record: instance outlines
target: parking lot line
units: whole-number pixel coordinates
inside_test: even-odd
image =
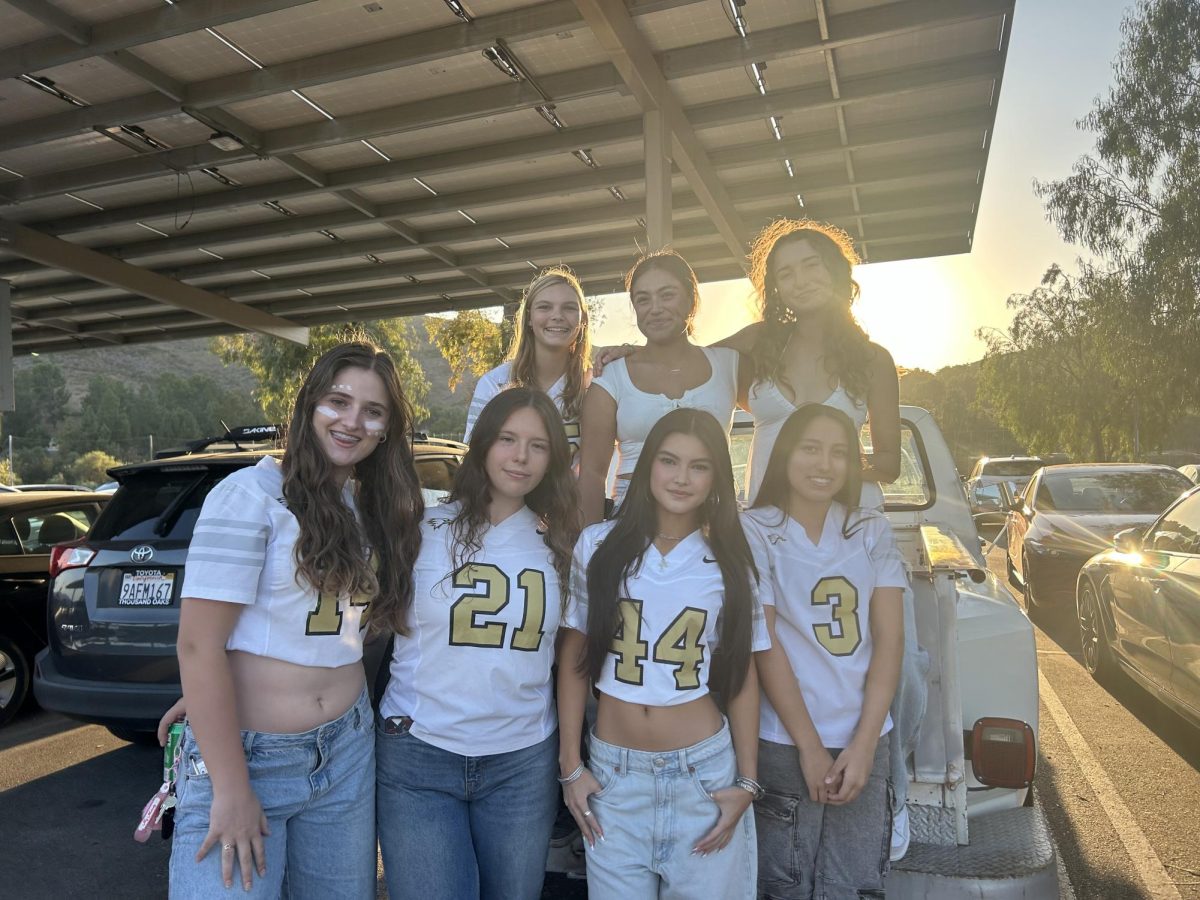
[[[1114,830],[1128,854],[1139,877],[1148,890],[1147,896],[1156,900],[1181,900],[1181,895],[1129,810],[1077,728],[1067,710],[1043,673],[1039,672],[1039,689],[1041,698],[1080,769],[1098,799]]]

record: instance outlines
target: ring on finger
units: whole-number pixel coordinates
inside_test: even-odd
[[[591,817],[593,813],[589,810],[583,813],[583,815],[586,819],[586,817]]]
[[[227,843],[222,845],[222,852],[233,852],[236,846],[232,843]]]

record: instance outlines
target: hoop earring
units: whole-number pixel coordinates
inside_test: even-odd
[[[381,434],[379,438],[378,437],[378,442],[381,444],[386,442],[388,438],[387,432]]]

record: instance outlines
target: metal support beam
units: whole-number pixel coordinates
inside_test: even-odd
[[[79,46],[86,47],[91,41],[90,28],[44,0],[3,0],[7,5],[20,11],[58,32]]]
[[[204,28],[255,17],[267,13],[303,5],[313,0],[189,0],[184,3],[164,4],[150,10],[131,14],[90,27],[90,41],[83,46],[70,38],[58,37],[40,39],[24,45],[6,48],[0,60],[0,79],[24,73],[33,73],[100,54],[169,38]]]
[[[672,166],[669,154],[671,136],[662,112],[658,110],[650,110],[643,114],[644,159],[646,190],[646,231],[649,250],[654,251],[670,246],[673,240],[672,221]]]
[[[129,264],[81,246],[52,237],[14,222],[0,219],[0,247],[25,258],[50,266],[74,272],[95,281],[152,298],[173,306],[244,329],[252,330],[304,344],[308,341],[308,329],[285,320],[242,305],[226,298]]]
[[[0,413],[15,411],[15,397],[13,359],[13,342],[10,287],[8,281],[0,280]]]

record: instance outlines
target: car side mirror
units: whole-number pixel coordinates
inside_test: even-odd
[[[1124,553],[1136,553],[1141,551],[1142,547],[1142,534],[1140,528],[1135,527],[1123,530],[1114,535],[1113,543],[1117,552]]]

